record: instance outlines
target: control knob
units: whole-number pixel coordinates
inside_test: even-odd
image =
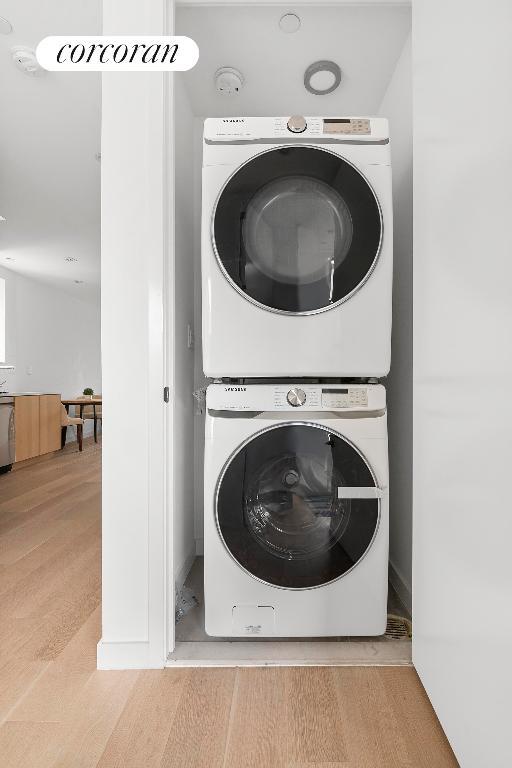
[[[292,388],[287,394],[287,400],[290,405],[294,407],[298,407],[303,405],[306,400],[306,393],[302,389],[298,388]]]
[[[287,123],[287,127],[290,132],[295,133],[301,133],[305,131],[307,127],[306,119],[302,116],[298,115],[295,115],[290,117]]]

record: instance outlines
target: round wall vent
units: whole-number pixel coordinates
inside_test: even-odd
[[[222,67],[217,70],[214,76],[215,86],[218,92],[225,95],[235,95],[243,88],[244,80],[242,73],[236,69],[229,67]]]

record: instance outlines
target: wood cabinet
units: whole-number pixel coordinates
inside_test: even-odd
[[[60,444],[61,399],[59,395],[30,395],[28,396],[15,396],[14,400],[15,426],[15,458],[16,462],[32,458],[59,449]]]
[[[22,461],[39,455],[40,438],[39,433],[39,415],[40,411],[39,396],[21,396],[15,398],[15,461]]]
[[[39,453],[40,455],[61,449],[61,399],[59,395],[41,395],[39,399]]]

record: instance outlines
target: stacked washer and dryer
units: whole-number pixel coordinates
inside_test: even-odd
[[[392,203],[390,152],[387,120],[380,118],[330,118],[293,116],[289,118],[207,118],[204,129],[202,234],[203,368],[213,382],[207,389],[205,461],[205,622],[208,635],[224,637],[290,637],[380,635],[386,628],[388,552],[388,456],[385,388],[378,382],[390,369],[392,265]]]

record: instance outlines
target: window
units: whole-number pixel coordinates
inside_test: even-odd
[[[0,363],[6,362],[5,355],[6,357],[6,322],[5,279],[0,278]]]

